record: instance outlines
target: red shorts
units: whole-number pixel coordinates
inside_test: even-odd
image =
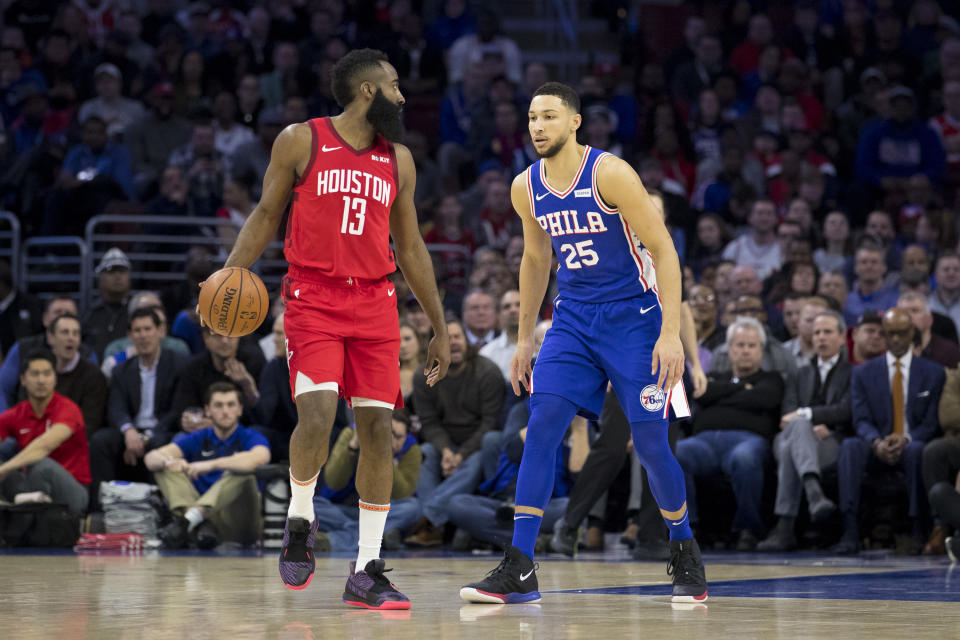
[[[332,278],[291,266],[281,285],[286,307],[284,318],[291,392],[295,400],[297,374],[301,373],[317,384],[336,382],[340,396],[347,399],[360,398],[391,404],[398,408],[403,406],[399,375],[399,324],[395,288],[387,278],[373,281],[354,278]]]

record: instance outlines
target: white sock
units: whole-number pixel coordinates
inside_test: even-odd
[[[291,469],[290,476],[291,498],[288,510],[288,517],[297,517],[306,519],[310,522],[314,521],[314,513],[313,500],[318,476],[319,472],[307,481],[300,481],[294,478]]]
[[[204,517],[202,511],[196,507],[191,507],[184,513],[184,517],[188,522],[188,532],[191,531],[203,521]]]
[[[368,503],[361,500],[359,504],[359,551],[355,569],[357,573],[363,571],[369,561],[379,558],[384,528],[390,507],[389,503],[384,505]]]

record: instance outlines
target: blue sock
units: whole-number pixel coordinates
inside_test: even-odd
[[[527,507],[541,511],[538,515],[516,512],[514,523],[513,544],[532,560],[542,518],[542,512],[552,494],[557,452],[567,428],[579,409],[573,403],[559,396],[543,393],[534,393],[530,400],[530,418],[528,422],[523,454],[518,475],[515,502],[516,508]]]
[[[633,436],[634,448],[647,473],[651,491],[658,504],[669,531],[671,541],[693,538],[686,502],[686,489],[684,473],[669,446],[667,420],[631,422],[631,431]],[[682,512],[678,518],[672,519],[663,515],[663,511],[674,512]]]

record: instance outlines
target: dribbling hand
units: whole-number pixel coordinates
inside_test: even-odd
[[[661,334],[656,343],[652,355],[652,362],[651,375],[658,373],[657,387],[668,392],[680,380],[683,372],[684,360],[682,345],[678,334],[665,336]]]
[[[533,352],[533,346],[531,342],[527,341],[521,341],[518,344],[511,362],[510,369],[510,381],[515,395],[520,396],[522,393],[521,386],[529,392],[532,373],[531,361]]]
[[[435,335],[429,342],[426,360],[426,365],[423,373],[427,378],[427,384],[432,387],[440,380],[446,376],[450,363],[450,349],[449,338],[445,332],[444,333]]]

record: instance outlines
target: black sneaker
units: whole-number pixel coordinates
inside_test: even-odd
[[[182,549],[187,545],[188,539],[188,523],[183,516],[174,515],[172,520],[159,530],[157,534],[165,549]]]
[[[342,598],[344,603],[354,606],[376,610],[406,610],[410,609],[411,604],[408,598],[383,575],[390,570],[384,568],[386,563],[381,558],[368,561],[363,571],[355,572],[356,561],[350,563],[350,576],[347,581]]]
[[[489,573],[481,582],[469,584],[461,588],[460,596],[464,601],[474,603],[511,604],[537,602],[542,598],[538,590],[538,583],[535,571],[539,567],[518,548],[511,545],[506,550],[500,565]]]
[[[673,581],[672,602],[705,602],[708,596],[705,572],[699,547],[695,539],[690,538],[683,540],[670,540],[671,557],[667,569],[668,576],[672,576]]]
[[[194,543],[199,550],[211,550],[215,548],[219,545],[219,539],[216,528],[210,520],[205,520],[195,527],[191,534]]]
[[[286,587],[295,590],[303,589],[308,586],[314,574],[315,566],[315,561],[313,549],[318,525],[316,518],[312,523],[303,518],[293,517],[288,517],[286,521],[279,562],[279,571],[283,582]]]

